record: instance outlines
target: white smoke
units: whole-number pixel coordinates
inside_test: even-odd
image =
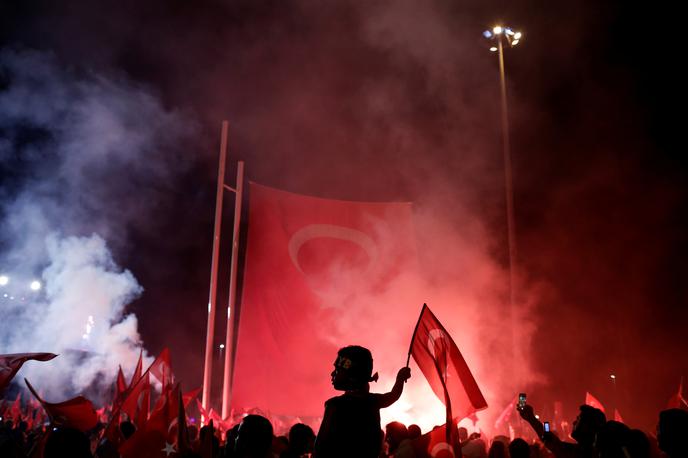
[[[17,289],[1,303],[7,319],[0,320],[0,353],[47,351],[61,354],[51,362],[27,364],[22,373],[52,401],[95,386],[101,389],[111,384],[120,365],[130,374],[143,347],[136,317],[127,311],[127,305],[144,291],[131,272],[118,266],[111,251],[127,253],[127,232],[130,226],[151,227],[155,207],[164,197],[167,183],[186,167],[180,148],[196,129],[181,113],[165,110],[158,99],[145,88],[134,85],[121,75],[113,77],[64,67],[52,54],[27,50],[0,51],[0,172],[7,177],[0,188],[0,270],[11,279],[6,288],[18,288],[16,279],[42,275],[43,291],[31,294]]]

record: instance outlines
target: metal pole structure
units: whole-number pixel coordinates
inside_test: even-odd
[[[508,240],[509,268],[509,296],[510,312],[512,320],[515,318],[516,309],[516,259],[517,255],[515,235],[514,210],[511,159],[508,114],[503,47],[503,33],[497,35],[499,63],[501,98],[501,112],[502,134],[503,152],[505,168],[505,185]]]
[[[243,191],[244,169],[244,162],[239,160],[237,170],[236,187],[233,191],[235,192],[235,203],[231,261],[229,298],[227,312],[227,324],[225,348],[225,358],[223,384],[222,407],[222,418],[226,419],[229,414],[231,398],[233,354],[233,334],[237,287],[237,278],[238,258],[240,231]]]
[[[212,371],[213,359],[216,304],[218,271],[220,248],[224,184],[228,130],[228,122],[223,120],[222,127],[220,153],[217,182],[215,216],[214,227],[212,260],[211,261],[211,276],[208,309],[208,320],[206,338],[204,371],[202,397],[202,406],[208,412],[210,398],[212,379]],[[202,424],[205,420],[206,419],[202,419]]]
[[[617,402],[617,395],[616,376],[613,374],[611,374],[610,377],[612,381],[613,387],[613,403],[611,412],[614,417],[613,419],[616,420]]]

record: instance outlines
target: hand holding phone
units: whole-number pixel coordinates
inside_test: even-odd
[[[544,424],[544,431],[545,433],[549,433],[550,431],[550,423],[547,421],[545,421]]]
[[[526,403],[526,393],[519,393],[518,402],[518,409],[521,410],[525,407]]]

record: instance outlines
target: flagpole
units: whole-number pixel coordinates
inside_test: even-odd
[[[427,303],[424,303],[418,320],[414,328],[414,330],[412,336],[407,358],[406,367],[409,367],[410,360],[412,352],[413,347],[413,343],[415,340],[416,334],[422,318],[423,317],[423,313],[427,307]]]
[[[224,184],[227,144],[228,130],[228,122],[223,120],[222,127],[220,153],[218,171],[214,228],[213,241],[213,247],[211,265],[211,276],[208,309],[208,316],[205,351],[205,356],[202,399],[202,405],[204,409],[208,409],[210,398],[212,379],[212,371],[216,305],[217,285],[222,218],[222,209],[224,189]],[[203,424],[205,419],[201,419]]]
[[[222,420],[226,419],[229,413],[231,397],[232,374],[233,358],[233,335],[237,287],[237,276],[238,258],[243,191],[244,171],[244,162],[239,160],[237,168],[236,189],[227,188],[235,192],[235,201],[234,220],[230,276],[230,283],[229,298],[227,312],[227,324],[225,348],[225,358],[223,384],[222,409]]]

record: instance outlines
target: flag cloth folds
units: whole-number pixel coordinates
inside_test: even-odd
[[[435,428],[427,433],[412,441],[415,458],[454,458],[463,456],[458,451],[458,444],[450,444],[447,440],[446,424]]]
[[[681,409],[688,410],[688,403],[683,396],[683,377],[681,377],[677,393],[670,398],[667,404],[667,408],[677,408]]]
[[[177,422],[179,418],[180,396],[179,384],[173,385],[167,385],[160,397],[161,401],[157,406],[144,426],[136,431],[130,438],[123,442],[119,449],[120,455],[124,458],[137,458],[168,457],[179,452],[177,441],[178,437]]]
[[[126,383],[122,369],[120,364],[118,371],[117,377],[116,379],[115,390],[114,403],[118,403],[122,396],[124,394],[128,387]]]
[[[1,395],[24,363],[29,360],[48,361],[56,357],[58,355],[51,353],[20,353],[18,354],[6,354],[0,355],[0,395]]]
[[[621,423],[625,423],[618,409],[614,409],[614,420]]]
[[[361,320],[360,307],[384,317],[403,309],[413,316],[412,304],[364,303],[360,297],[371,297],[375,291],[378,296],[410,265],[416,266],[415,243],[412,222],[412,205],[408,203],[379,203],[333,200],[300,195],[250,183],[247,244],[234,356],[231,406],[237,413],[256,408],[278,415],[299,416],[321,416],[323,411],[323,402],[332,395],[329,373],[339,348],[360,340],[362,327],[377,325],[377,320]],[[391,337],[382,335],[377,343],[382,341]],[[404,344],[399,340],[401,352]]]
[[[82,396],[78,396],[69,400],[58,403],[49,403],[40,398],[35,390],[28,380],[24,379],[28,388],[34,396],[41,404],[50,418],[53,425],[58,426],[74,428],[84,432],[89,430],[95,427],[98,421],[98,417],[91,401]]]
[[[130,389],[141,379],[142,375],[142,364],[143,366],[142,353],[143,349],[141,349],[137,364],[133,373],[129,384],[128,387]]]
[[[450,335],[430,310],[428,306],[424,304],[412,339],[409,352],[425,377],[436,395],[451,411],[452,419],[462,419],[477,411],[487,408],[487,404],[468,366]]]
[[[605,413],[605,409],[601,402],[591,394],[588,392],[586,392],[585,403],[585,405],[587,405],[598,409]]]
[[[495,421],[494,426],[495,430],[499,430],[502,426],[506,426],[510,420],[512,413],[516,410],[516,405],[518,398],[517,394],[512,400],[512,401],[508,403],[504,409]]]

